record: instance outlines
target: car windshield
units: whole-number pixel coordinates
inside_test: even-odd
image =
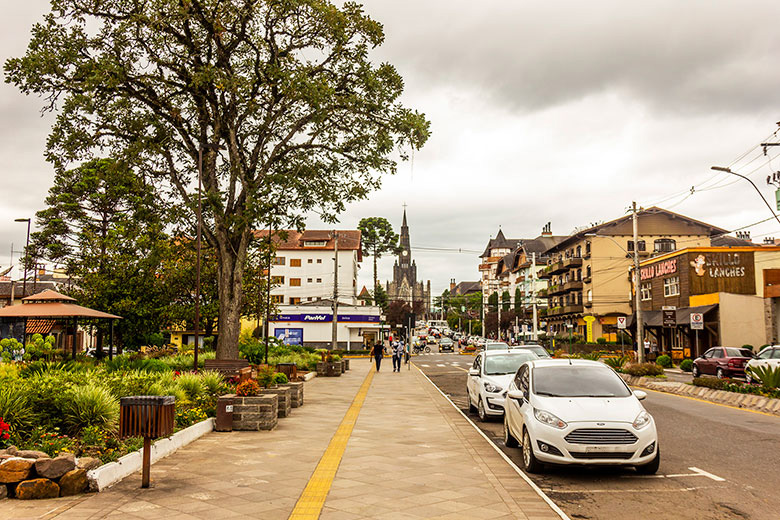
[[[537,367],[533,368],[533,388],[536,395],[556,397],[628,397],[631,393],[621,379],[610,369],[606,367],[575,365]]]
[[[539,346],[533,346],[528,345],[524,346],[514,347],[523,350],[528,350],[534,352],[538,356],[547,358],[551,357],[547,351],[543,347]]]
[[[725,348],[727,357],[746,357],[750,358],[754,357],[753,353],[750,349],[736,348]]]
[[[539,359],[536,355],[531,352],[515,352],[511,353],[490,355],[486,356],[485,365],[485,375],[502,375],[515,373],[522,364],[533,359]]]
[[[485,349],[488,350],[505,350],[509,349],[509,345],[507,343],[499,342],[493,342],[491,343],[486,343]]]

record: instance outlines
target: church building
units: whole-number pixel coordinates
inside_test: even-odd
[[[389,301],[399,300],[404,301],[414,308],[414,302],[420,302],[416,308],[421,309],[423,313],[428,314],[430,310],[431,299],[430,290],[430,280],[425,284],[417,281],[417,270],[416,263],[411,257],[410,237],[407,222],[406,210],[404,209],[400,238],[400,244],[398,256],[393,268],[393,281],[387,283],[386,288]]]

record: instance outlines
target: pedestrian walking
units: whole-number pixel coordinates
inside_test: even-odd
[[[379,372],[383,355],[383,346],[381,341],[378,341],[374,344],[372,352],[375,359],[376,365],[376,371]]]
[[[392,343],[392,352],[393,372],[400,372],[401,365],[401,361],[404,353],[403,346],[400,342],[397,341]]]

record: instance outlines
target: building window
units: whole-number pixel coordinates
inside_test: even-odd
[[[321,283],[322,281],[322,279],[321,278],[317,278],[316,281],[317,283]]]
[[[290,267],[301,267],[301,259],[290,259]]]
[[[321,264],[322,263],[322,259],[318,258],[316,261],[317,264]]]
[[[641,300],[644,301],[648,301],[652,299],[651,290],[651,284],[650,282],[646,282],[641,284]]]
[[[290,278],[289,281],[289,285],[298,287],[301,286],[301,278]]]
[[[309,259],[308,258],[307,263],[311,264],[313,263],[313,259]]]
[[[273,265],[285,265],[285,257],[277,257],[279,256],[275,257],[274,258],[272,262]]]
[[[578,245],[576,249],[576,255],[574,255],[578,258],[581,257],[581,246]]]
[[[577,275],[576,279],[577,281],[581,281],[582,279],[582,270],[580,269],[577,270]]]
[[[282,304],[284,296],[282,295],[271,295],[271,302],[277,304]]]
[[[589,265],[587,266],[586,267],[586,278],[590,279],[591,277],[591,266]]]
[[[591,242],[589,241],[587,241],[585,245],[585,252],[586,256],[591,254]]]
[[[679,276],[675,276],[664,279],[664,296],[667,297],[678,296],[680,293],[679,280]]]
[[[588,290],[587,293],[587,301],[588,303],[592,303],[593,298],[592,297],[592,290]]]
[[[284,284],[284,276],[272,276],[271,279],[271,283],[274,285],[280,285]]]
[[[641,252],[646,251],[646,243],[644,240],[640,240],[636,242],[638,243],[637,251]],[[627,251],[632,252],[634,251],[634,244],[633,240],[629,240],[627,243]]]
[[[672,252],[676,250],[676,241],[672,239],[658,239],[654,241],[654,251],[661,253]]]
[[[291,305],[295,305],[300,304],[301,298],[299,297],[291,297],[289,302]]]
[[[304,247],[324,247],[328,244],[326,240],[317,240],[315,241],[304,241]]]
[[[313,278],[308,278],[307,281],[307,283],[311,283],[313,282]]]

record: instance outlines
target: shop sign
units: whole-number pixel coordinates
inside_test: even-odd
[[[662,310],[662,317],[663,327],[676,327],[676,310]]]
[[[274,336],[280,340],[284,343],[288,345],[303,345],[303,328],[274,328]]]
[[[593,323],[597,318],[593,316],[586,316],[582,318],[586,324],[586,339],[588,343],[592,343],[594,341],[593,336]]]
[[[302,313],[298,314],[282,314],[276,315],[272,321],[283,322],[332,322],[332,314],[326,313]],[[343,314],[338,314],[338,322],[359,322],[380,323],[380,315],[365,315]]]
[[[756,294],[753,252],[742,252],[692,252],[688,255],[690,294],[706,294],[718,292],[726,292],[740,294]]]
[[[640,268],[640,276],[641,280],[648,280],[657,277],[676,273],[678,265],[678,258],[673,258],[668,260],[663,261],[647,266]]]
[[[707,255],[699,254],[690,263],[696,275],[700,277],[707,275],[712,278],[721,278],[744,277],[746,273],[746,268],[741,262],[739,253],[719,253]]]

